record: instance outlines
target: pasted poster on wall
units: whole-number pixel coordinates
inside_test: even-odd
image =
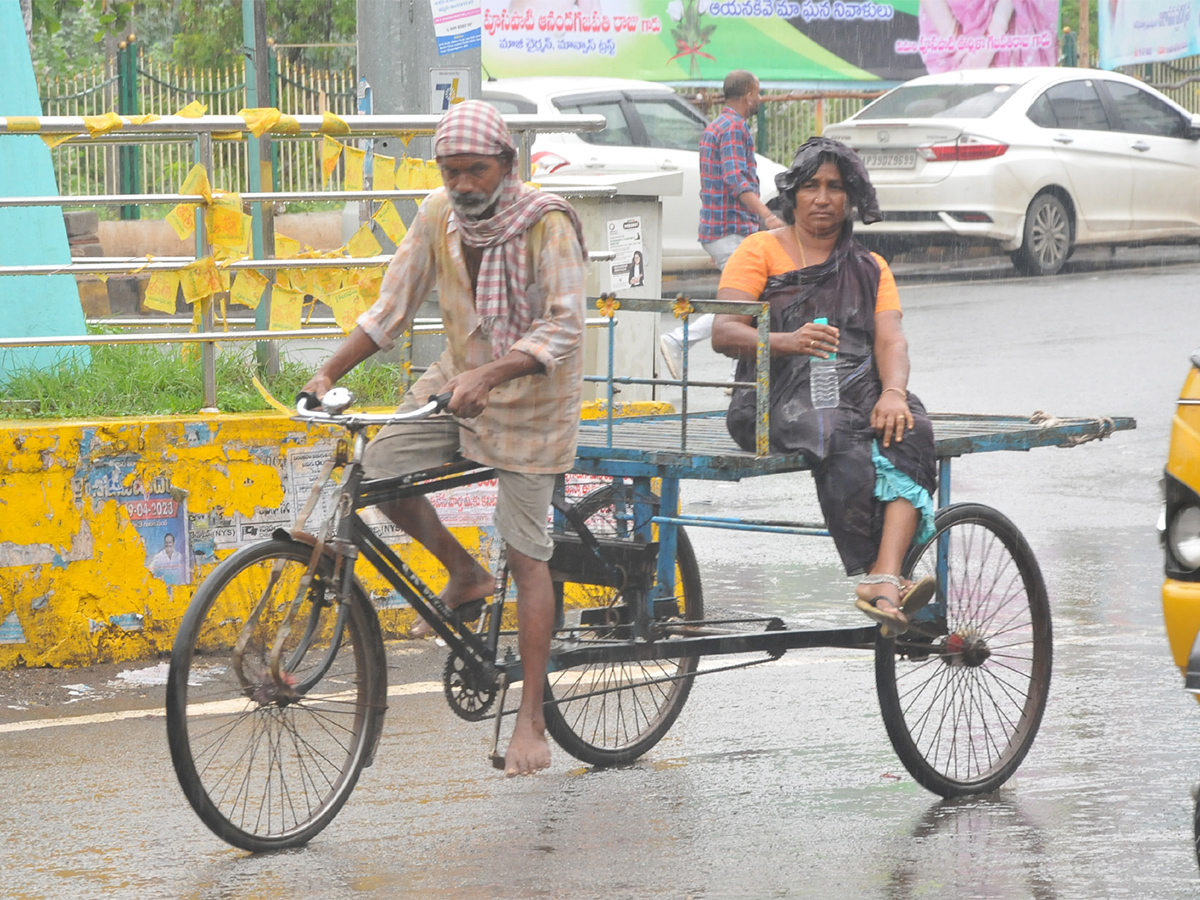
[[[435,37],[439,56],[474,49],[480,47],[482,14],[480,0],[430,0],[432,9]]]
[[[167,490],[155,492],[124,501],[123,505],[131,522],[143,540],[146,550],[146,565],[152,575],[170,585],[191,584],[193,566],[190,552],[189,523],[186,508],[186,500]]]
[[[607,239],[608,249],[615,254],[611,264],[611,290],[618,291],[645,286],[645,251],[641,216],[607,220]]]
[[[932,72],[1004,66],[1056,65],[1060,0],[896,0],[889,2],[842,0],[569,0],[483,0],[483,65],[493,77],[613,75],[655,81],[704,81],[720,83],[731,69],[748,69],[764,81],[901,81]]]

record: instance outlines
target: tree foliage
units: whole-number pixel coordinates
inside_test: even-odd
[[[98,27],[93,34],[93,41],[99,43],[107,33],[117,34],[124,32],[135,3],[116,0],[32,0],[32,16],[34,39],[38,39],[40,33],[50,36],[58,34],[62,28],[64,17],[87,12]]]
[[[173,50],[175,64],[200,68],[230,64],[241,55],[243,40],[242,7],[240,2],[213,2],[209,0],[149,0],[148,4],[172,7],[178,20]],[[356,34],[356,0],[266,0],[267,35],[280,44],[354,42]],[[333,54],[314,52],[305,57],[317,63],[325,61]],[[284,54],[293,60],[299,57],[301,48],[285,48]]]
[[[1061,5],[1061,21],[1063,26],[1070,27],[1072,33],[1078,36],[1080,32],[1080,8],[1086,4],[1089,10],[1089,65],[1095,68],[1098,64],[1098,36],[1099,30],[1098,9],[1095,3],[1086,0],[1082,3],[1071,0],[1065,0]],[[1079,50],[1081,55],[1084,47],[1080,46]]]
[[[155,58],[187,67],[202,68],[232,65],[241,59],[244,40],[242,0],[32,0],[34,53],[38,68],[64,74],[97,67],[114,48],[116,38],[135,32],[140,47]],[[266,0],[267,36],[279,44],[353,43],[356,36],[356,0]],[[302,58],[316,66],[341,65],[354,58],[353,49],[315,48],[307,50],[290,46],[279,51],[292,60]],[[100,44],[109,35],[108,48]]]

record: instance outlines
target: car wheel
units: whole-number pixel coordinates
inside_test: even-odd
[[[1061,200],[1052,194],[1043,194],[1034,198],[1027,211],[1021,248],[1012,255],[1014,266],[1023,274],[1040,276],[1056,274],[1061,269],[1072,250],[1072,230],[1070,216]]]

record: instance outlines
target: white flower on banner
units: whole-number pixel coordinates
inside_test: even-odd
[[[671,0],[667,6],[667,10],[668,14],[673,21],[680,22],[683,16],[683,5],[682,0]]]

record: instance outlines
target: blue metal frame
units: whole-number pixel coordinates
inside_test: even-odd
[[[603,294],[598,305],[608,318],[608,374],[587,379],[607,382],[608,410],[602,425],[582,424],[583,429],[605,427],[603,447],[581,443],[577,455],[575,472],[632,480],[632,509],[642,540],[651,541],[656,527],[658,544],[657,585],[638,614],[639,626],[648,621],[656,599],[674,596],[678,528],[686,526],[807,536],[830,536],[824,523],[760,521],[724,517],[680,515],[679,508],[681,478],[734,481],[758,475],[806,470],[809,466],[802,456],[769,455],[769,310],[762,304],[740,304],[727,301],[694,301],[680,294],[670,307],[664,301],[620,299]],[[699,310],[743,315],[756,307],[758,321],[756,454],[688,451],[688,422],[725,416],[723,410],[688,415],[689,315]],[[1136,427],[1131,418],[1031,421],[1023,417],[933,414],[939,463],[936,507],[943,508],[951,503],[952,458],[969,453],[1030,449],[1037,446],[1064,446]],[[671,308],[682,321],[685,335],[681,380],[619,377],[613,373],[618,308],[661,313]],[[682,388],[681,412],[670,416],[621,417],[618,424],[614,416],[615,384],[676,384]],[[616,431],[643,423],[671,423],[679,421],[679,447],[666,449],[615,445]],[[948,535],[938,537],[936,570],[940,593],[944,595],[947,579]],[[661,485],[657,514],[653,509],[649,482],[657,477]]]

